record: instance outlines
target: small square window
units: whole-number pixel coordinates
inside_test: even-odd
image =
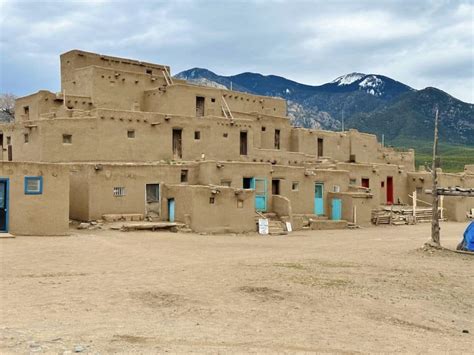
[[[153,73],[151,69],[146,69],[146,74],[152,74]]]
[[[42,194],[43,188],[43,178],[40,176],[26,176],[24,180],[24,193],[28,195],[35,195]]]
[[[261,131],[266,131],[266,127],[264,126],[262,126],[261,129]]]
[[[231,180],[221,180],[221,186],[225,186],[230,187],[231,185]]]
[[[70,134],[63,134],[63,144],[72,144],[72,135]]]
[[[381,188],[384,188],[385,184],[385,182],[383,181],[381,181]]]
[[[125,187],[114,187],[113,190],[113,196],[116,197],[120,197],[125,196]]]
[[[211,98],[211,102],[215,103],[214,102],[217,100],[215,98]]]
[[[299,189],[299,182],[292,182],[292,191],[298,191]]]
[[[6,137],[7,141],[7,145],[11,145],[11,136],[8,136]]]
[[[223,137],[226,138],[228,137],[228,133],[223,133]]]
[[[237,200],[237,208],[243,208],[243,201],[239,200]]]
[[[29,135],[30,134],[26,133],[24,135],[24,143],[28,143],[29,141]]]
[[[186,169],[182,170],[181,171],[181,181],[182,183],[187,182],[188,182],[188,170]]]
[[[127,133],[127,137],[131,139],[134,138],[135,138],[135,130],[128,130]]]
[[[340,186],[338,185],[334,185],[333,188],[333,192],[338,193],[340,192]]]
[[[356,185],[357,181],[357,179],[350,179],[349,184],[352,185]]]
[[[29,114],[29,106],[24,106],[24,114],[27,115]]]
[[[216,203],[215,202],[215,198],[214,197],[210,197],[209,203],[212,204]]]
[[[195,131],[194,134],[194,139],[196,140],[200,140],[200,131]]]

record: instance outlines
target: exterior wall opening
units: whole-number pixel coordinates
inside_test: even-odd
[[[247,155],[248,150],[247,147],[247,132],[245,131],[241,131],[240,134],[240,155]]]
[[[362,177],[361,182],[362,187],[369,188],[370,186],[369,178],[363,178]]]
[[[278,179],[272,179],[272,195],[280,195],[280,180]]]
[[[324,153],[323,150],[323,138],[318,138],[317,141],[317,155],[318,157],[322,157]]]
[[[386,191],[387,197],[387,204],[391,205],[392,204],[394,203],[393,183],[393,177],[389,176],[387,178],[387,187]]]
[[[254,178],[250,177],[244,177],[243,180],[243,189],[253,189],[254,187]]]
[[[204,116],[205,110],[205,98],[200,96],[196,96],[196,116],[199,117],[200,117]]]
[[[9,198],[8,179],[0,179],[0,232],[8,232],[8,204]]]
[[[275,129],[274,144],[274,148],[276,149],[280,149],[280,131],[279,129]]]
[[[182,171],[181,169],[181,175],[180,179],[181,183],[189,182],[188,181],[188,171],[187,169],[183,169]]]
[[[160,200],[160,185],[156,183],[152,183],[154,184],[146,184],[146,212],[147,216],[152,217],[156,217],[160,216],[160,205],[161,207]]]
[[[182,157],[182,129],[173,129],[172,134],[172,143],[173,157],[181,159]]]

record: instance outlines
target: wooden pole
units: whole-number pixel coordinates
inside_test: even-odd
[[[432,217],[431,240],[433,245],[439,247],[440,245],[440,236],[439,215],[438,206],[439,202],[439,198],[437,193],[438,181],[437,169],[438,167],[438,129],[439,111],[437,107],[435,118],[434,139],[433,146],[432,169],[432,181],[433,185],[432,192]]]

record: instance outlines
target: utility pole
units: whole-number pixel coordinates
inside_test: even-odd
[[[432,190],[432,217],[431,240],[431,244],[436,247],[440,247],[440,237],[439,214],[438,207],[439,201],[439,197],[437,192],[438,182],[437,167],[438,169],[438,129],[439,111],[436,107],[435,123],[434,134],[433,151],[432,164],[432,181],[433,185]]]

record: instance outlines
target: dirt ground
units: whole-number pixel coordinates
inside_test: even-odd
[[[0,240],[1,273],[0,294],[0,353],[138,352],[255,353],[335,352],[340,353],[375,352],[472,352],[474,339],[474,257],[446,251],[427,252],[419,249],[429,237],[430,224],[414,226],[375,227],[353,230],[295,232],[287,236],[209,236],[161,232],[75,231],[71,237],[20,237]],[[454,248],[467,224],[445,222],[442,226],[442,244]]]

